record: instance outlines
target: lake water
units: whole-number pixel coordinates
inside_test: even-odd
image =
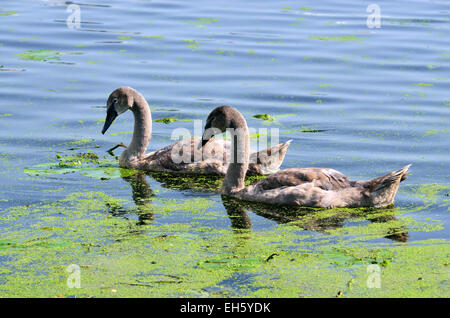
[[[368,28],[366,8],[371,2],[349,1],[342,5],[334,1],[132,1],[22,1],[2,0],[0,12],[0,296],[94,296],[105,297],[138,296],[201,297],[228,296],[316,296],[333,297],[340,291],[349,296],[449,296],[448,281],[450,162],[450,49],[449,1],[376,1],[381,11],[381,28]],[[371,179],[412,163],[411,172],[397,194],[395,208],[384,212],[321,211],[283,219],[283,210],[227,205],[216,192],[190,188],[194,181],[160,176],[126,175],[118,169],[118,160],[105,151],[120,142],[130,143],[133,122],[131,111],[120,116],[105,135],[101,135],[107,96],[118,86],[131,86],[144,94],[151,108],[153,119],[177,118],[171,123],[154,122],[150,151],[170,144],[173,129],[181,127],[193,130],[193,120],[204,120],[210,111],[221,104],[236,106],[244,115],[250,127],[279,128],[281,141],[293,140],[282,167],[331,167],[355,179]],[[76,164],[66,174],[46,169],[84,153],[94,153],[100,161]],[[367,265],[380,264],[384,289],[366,287]],[[69,4],[77,4],[81,14],[80,28],[70,28],[67,22]],[[69,264],[80,265],[81,288],[68,288]],[[257,114],[269,114],[276,120],[268,122],[252,117]]]

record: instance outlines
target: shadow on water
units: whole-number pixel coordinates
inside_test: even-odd
[[[292,207],[243,201],[222,195],[222,202],[228,214],[233,230],[252,230],[252,222],[247,212],[252,212],[257,215],[281,224],[287,224],[311,231],[322,233],[326,233],[327,231],[344,227],[346,222],[351,220],[368,221],[372,223],[382,223],[393,222],[392,226],[386,228],[383,237],[399,242],[406,242],[409,237],[406,227],[394,222],[398,220],[394,214],[398,211],[392,206],[378,209],[369,207],[362,208],[325,209],[306,207]],[[220,188],[222,178],[218,176],[197,176],[185,175],[175,176],[170,174],[156,173],[148,174],[166,188],[177,190],[193,189],[197,191],[217,192]],[[132,197],[136,207],[136,213],[138,217],[138,225],[146,224],[154,219],[151,206],[154,194],[146,179],[147,173],[139,172],[131,176],[123,177],[124,180],[130,184],[132,191]],[[116,206],[110,213],[115,216],[122,216],[129,211]]]
[[[130,176],[122,177],[123,180],[127,182],[131,186],[132,192],[132,198],[134,202],[135,206],[135,210],[133,212],[137,215],[138,219],[137,225],[144,225],[154,220],[154,216],[151,205],[154,194],[150,186],[146,180],[146,174],[142,172],[138,172]],[[130,210],[121,206],[107,206],[109,212],[112,216],[119,217],[123,217],[130,213]]]
[[[196,192],[218,192],[220,189],[222,183],[223,177],[216,175],[201,175],[179,174],[175,174],[155,172],[152,172],[147,174],[155,180],[160,183],[162,187],[167,188],[173,190],[192,190]]]

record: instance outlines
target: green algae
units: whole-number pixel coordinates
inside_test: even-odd
[[[189,44],[185,45],[192,50],[194,51],[198,49],[199,45],[198,41],[196,40],[185,40],[183,41]]]
[[[249,213],[254,229],[236,229],[229,226],[236,217],[226,216],[215,195],[191,201],[167,199],[163,196],[193,196],[192,189],[220,189],[221,178],[192,181],[186,177],[177,178],[167,175],[166,181],[150,175],[155,193],[141,206],[135,206],[130,197],[124,200],[109,195],[123,195],[124,182],[119,179],[113,182],[84,184],[86,188],[96,187],[111,194],[83,192],[71,195],[58,202],[47,202],[29,207],[24,205],[1,210],[2,217],[22,213],[18,223],[37,222],[32,230],[14,227],[12,232],[3,234],[0,243],[0,288],[3,296],[126,297],[141,296],[168,297],[191,296],[198,297],[235,296],[264,297],[333,297],[338,294],[343,297],[426,297],[448,296],[448,241],[389,241],[389,236],[415,231],[434,231],[443,227],[435,222],[414,223],[415,216],[398,218],[399,214],[410,212],[415,207],[387,212],[364,211],[358,212],[327,210],[298,213],[299,217],[277,226],[265,221],[263,229],[257,228],[265,214]],[[401,195],[416,198],[419,206],[434,204],[449,204],[444,200],[449,190],[443,185],[415,185],[407,187],[410,178],[401,188]],[[80,290],[66,288],[67,264],[78,263],[81,269],[82,286]],[[366,268],[369,264],[381,265],[382,269],[382,289],[371,289],[366,286],[367,275]],[[157,217],[138,226],[137,218],[146,212],[152,212]],[[435,137],[439,129],[424,128],[419,134]],[[299,133],[315,133],[314,126],[300,129]],[[41,181],[58,183],[62,176],[57,176]],[[182,191],[182,195],[159,188],[160,186]],[[273,214],[288,214],[280,209],[268,209]],[[385,222],[372,222],[370,216],[384,218]],[[76,174],[83,169],[73,161]],[[97,163],[93,160],[88,166],[96,167]],[[440,107],[450,106],[445,100]],[[198,48],[198,43],[187,43]],[[389,218],[396,215],[398,220]],[[19,204],[11,199],[11,204]]]
[[[25,38],[19,39],[19,42],[24,42],[38,40],[41,38],[39,37],[33,37],[29,38]]]
[[[51,61],[60,60],[60,56],[62,55],[73,54],[82,54],[79,52],[63,52],[52,50],[44,49],[40,49],[42,50],[28,50],[24,53],[19,53],[15,55],[20,58],[22,60],[43,61]]]
[[[225,55],[223,56],[227,55],[230,56],[234,55],[234,52],[230,50],[226,49],[218,48],[216,52],[216,53],[220,55]]]
[[[252,117],[264,120],[265,121],[273,121],[274,119],[273,117],[267,114],[255,114],[257,115],[253,115]]]
[[[414,86],[425,87],[431,87],[434,85],[431,83],[417,83],[413,85],[416,85]]]
[[[97,179],[106,180],[114,178],[125,177],[135,174],[137,170],[121,168],[113,161],[108,158],[104,158],[100,159],[96,154],[88,152],[89,153],[79,153],[75,155],[70,155],[66,156],[56,155],[57,162],[42,163],[23,169],[24,173],[30,176],[44,176],[73,173],[77,172],[84,176],[86,176]]]
[[[385,267],[390,263],[394,256],[392,252],[388,250],[355,249],[341,248],[334,248],[330,250],[326,250],[319,255],[319,257],[325,259],[331,263],[341,266],[351,266],[357,264],[378,264]]]
[[[428,64],[427,67],[427,68],[431,70],[436,69],[441,67],[439,66],[437,66],[432,64]]]
[[[150,35],[148,36],[142,36],[142,38],[149,39],[162,39],[165,37],[162,35],[154,35],[150,36]]]
[[[152,178],[161,183],[162,186],[168,188],[175,190],[184,190],[191,189],[201,191],[218,191],[221,186],[223,177],[217,176],[197,175],[179,174],[174,174],[155,172],[151,172],[150,174]]]
[[[449,129],[444,129],[440,130],[436,129],[429,129],[431,130],[427,130],[422,136],[422,137],[426,137],[433,134],[442,133],[448,133],[449,131]]]
[[[426,184],[422,184],[417,186],[413,185],[408,188],[407,190],[411,196],[419,198],[423,200],[426,207],[432,204],[436,204],[441,197],[442,199],[446,193],[447,195],[450,190],[450,186],[448,185],[436,183],[428,183]]]
[[[52,50],[39,50],[31,51],[33,50],[29,50],[24,53],[17,54],[15,55],[19,57],[23,60],[47,61],[50,60],[60,60],[59,56],[58,58],[59,52]]]
[[[319,129],[309,129],[305,128],[307,129],[301,129],[300,132],[307,133],[314,133],[323,132],[327,130]]]
[[[19,13],[16,11],[11,11],[7,12],[0,12],[0,16],[4,16],[15,15]]]
[[[365,40],[365,39],[361,37],[357,37],[353,35],[346,35],[342,36],[336,36],[332,37],[324,36],[311,36],[307,37],[310,39],[314,39],[324,41],[337,41],[341,42],[356,41],[360,41]]]
[[[191,20],[183,21],[181,22],[191,24],[193,25],[200,28],[204,27],[204,26],[209,24],[218,22],[218,19],[216,18],[200,17],[195,20]]]
[[[120,132],[110,133],[111,136],[128,135],[134,134],[133,133],[133,131],[127,131],[123,132]]]
[[[178,120],[178,118],[166,117],[167,118],[163,118],[155,120],[155,122],[157,122],[167,124],[174,122]]]
[[[11,207],[1,212],[0,219],[2,226],[8,229],[0,241],[1,273],[3,278],[2,293],[5,297],[253,297],[333,297],[338,294],[344,297],[444,297],[449,295],[447,287],[449,257],[447,240],[417,241],[411,244],[366,243],[349,239],[337,234],[314,235],[290,223],[265,230],[253,231],[249,228],[227,228],[206,226],[202,220],[219,220],[224,217],[236,218],[228,205],[228,216],[216,212],[216,202],[210,198],[174,199],[154,199],[142,203],[146,212],[156,216],[143,223],[131,216],[138,212],[129,201],[100,192],[77,192],[53,203]],[[81,288],[68,288],[67,281],[69,274],[66,270],[70,264],[78,264],[80,269]],[[370,288],[368,266],[380,266],[381,288]],[[359,216],[395,213],[391,208],[390,212],[373,209],[356,212],[344,208],[344,212]],[[164,222],[162,218],[183,220],[182,215],[188,217],[184,223]],[[321,211],[331,217],[336,211]],[[28,219],[27,226],[23,227],[22,219]],[[239,209],[243,206],[238,204],[234,208]]]
[[[427,19],[423,19],[416,18],[412,19],[391,19],[387,21],[392,24],[398,24],[402,25],[409,24],[419,24],[427,26],[431,21]]]
[[[87,138],[83,138],[81,139],[80,139],[73,141],[65,143],[67,145],[71,145],[78,146],[88,144],[93,142],[95,140]]]
[[[298,129],[293,129],[288,131],[282,132],[285,134],[293,134],[298,132],[305,133],[316,133],[328,131],[325,129],[319,129],[309,128],[304,126],[300,126],[302,127]]]

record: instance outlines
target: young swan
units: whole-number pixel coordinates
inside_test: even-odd
[[[134,130],[131,143],[121,155],[120,162],[121,167],[152,171],[176,173],[209,174],[225,175],[229,165],[228,154],[231,148],[231,143],[227,141],[212,139],[199,150],[197,146],[201,144],[200,138],[193,138],[178,141],[163,148],[147,154],[146,150],[151,138],[152,124],[150,109],[144,97],[131,87],[120,87],[111,93],[107,101],[107,114],[102,133],[106,132],[117,116],[128,110],[132,110],[134,117]],[[250,155],[253,162],[249,166],[248,174],[259,175],[271,174],[279,170],[290,142],[289,141]]]
[[[228,106],[223,106],[215,109],[208,116],[203,137],[203,144],[207,143],[211,134],[207,132],[209,128],[217,128],[222,132],[229,128],[233,128],[240,131],[233,143],[232,151],[236,160],[229,165],[222,188],[222,194],[249,201],[273,204],[328,208],[349,207],[383,207],[393,204],[400,182],[406,179],[409,165],[399,170],[369,181],[351,181],[343,174],[335,170],[327,168],[294,168],[282,170],[256,183],[246,187],[244,185],[244,178],[248,168],[249,148],[249,137],[247,125],[245,119],[235,108]]]

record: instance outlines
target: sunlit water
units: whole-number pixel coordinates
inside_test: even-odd
[[[26,175],[23,169],[42,163],[57,162],[56,155],[67,156],[88,151],[107,158],[106,150],[118,143],[130,141],[133,121],[130,111],[119,117],[104,136],[100,133],[105,115],[104,107],[108,94],[119,86],[130,86],[140,91],[149,102],[154,120],[169,117],[179,119],[169,124],[154,122],[150,151],[169,144],[172,130],[181,127],[193,130],[193,120],[203,119],[218,105],[233,105],[243,113],[252,128],[279,128],[281,141],[293,139],[282,167],[330,167],[345,173],[353,179],[371,179],[412,163],[411,174],[401,185],[396,201],[398,210],[415,210],[400,216],[439,225],[434,231],[408,230],[408,241],[449,238],[450,95],[449,1],[377,1],[382,13],[381,28],[367,28],[367,3],[354,1],[343,4],[332,1],[143,1],[85,1],[81,4],[81,28],[70,29],[66,23],[69,1],[21,1],[3,0],[0,6],[0,207],[4,217],[15,206],[51,204],[75,192],[99,191],[117,198],[132,200],[131,184],[122,178],[98,179],[75,173],[35,176]],[[232,225],[218,193],[167,188],[150,176],[145,179],[153,191],[155,203],[170,199],[182,200],[202,197],[214,202],[208,211],[216,211],[217,218],[195,219],[203,225],[229,231]],[[277,222],[249,211],[248,216],[255,232],[273,229]],[[189,213],[178,219],[158,213],[153,222],[164,224],[193,222]],[[251,117],[257,114],[268,114],[276,118],[272,123]],[[245,286],[246,280],[237,275],[222,283],[231,286],[238,280]],[[306,230],[307,235],[319,238],[327,234]],[[381,237],[374,240],[395,245],[395,240]],[[359,226],[357,222],[344,222],[342,226]],[[416,193],[421,186],[433,192]],[[15,228],[28,226],[25,218]],[[138,219],[131,211],[126,217]]]

